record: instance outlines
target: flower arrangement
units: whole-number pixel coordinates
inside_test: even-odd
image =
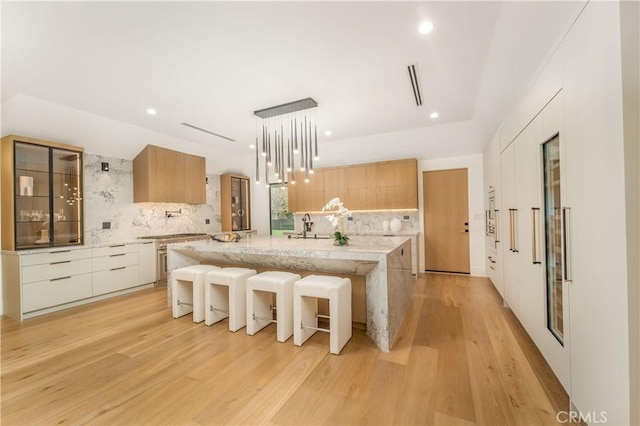
[[[346,208],[344,206],[340,199],[336,197],[329,201],[322,209],[322,211],[332,211],[332,213],[326,216],[336,231],[333,233],[334,240],[334,244],[341,245],[348,244],[348,238],[344,231],[344,217],[351,217],[352,213]]]

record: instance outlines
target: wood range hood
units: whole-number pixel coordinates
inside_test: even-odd
[[[199,204],[206,204],[206,158],[184,153],[148,144],[133,160],[134,203],[153,202]]]

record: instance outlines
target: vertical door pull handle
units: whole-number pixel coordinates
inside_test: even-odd
[[[564,270],[563,279],[568,283],[572,283],[571,252],[570,214],[571,208],[569,207],[562,207],[562,235],[564,242],[563,248],[563,252],[564,262],[563,261]]]
[[[531,207],[532,217],[532,264],[542,264],[538,259],[538,254],[537,235],[536,226],[537,222],[536,217],[537,214],[540,210],[540,208]]]
[[[511,252],[518,253],[519,251],[517,247],[517,209],[509,209],[510,213],[510,219],[511,241]]]

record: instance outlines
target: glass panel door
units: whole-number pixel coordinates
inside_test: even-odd
[[[286,183],[275,183],[269,185],[270,191],[270,206],[271,228],[271,235],[282,235],[286,232],[294,232],[294,214],[289,212],[288,201],[288,188]]]
[[[53,239],[54,245],[81,244],[83,235],[82,222],[83,211],[81,170],[83,166],[81,153],[59,149],[52,149],[52,161],[53,171],[52,175],[53,195],[53,226],[54,232]]]
[[[560,153],[559,137],[557,135],[543,145],[544,193],[545,239],[546,272],[547,308],[547,327],[563,345],[563,300],[562,287],[563,281],[562,277],[563,261],[562,253],[561,192]]]
[[[15,172],[14,180],[15,184],[15,249],[35,248],[50,244],[50,205],[49,201],[50,191],[49,170],[50,166],[49,159],[49,148],[42,146],[18,142],[15,142],[14,168]]]
[[[231,177],[231,211],[232,231],[236,231],[249,230],[251,226],[250,221],[250,205],[249,180],[246,179]]]
[[[241,219],[241,230],[249,230],[251,226],[250,223],[250,202],[249,187],[250,181],[247,179],[240,179],[241,195],[242,204]]]

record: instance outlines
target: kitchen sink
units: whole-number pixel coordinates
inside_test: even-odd
[[[316,234],[304,236],[301,234],[288,234],[288,238],[291,239],[329,239],[332,237],[325,235],[318,235]]]

